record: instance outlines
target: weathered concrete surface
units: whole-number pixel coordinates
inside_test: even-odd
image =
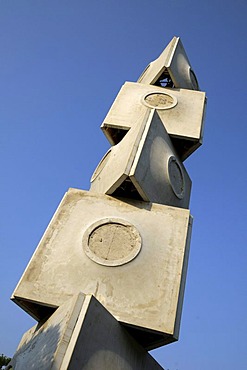
[[[25,333],[11,362],[12,369],[17,370],[37,369],[42,370],[113,370],[162,370],[161,366],[131,337],[114,317],[92,296],[79,293],[56,310],[54,314],[41,326],[34,327]]]
[[[113,146],[97,167],[92,177],[90,190],[111,195],[126,187],[122,192],[121,196],[127,197],[131,197],[132,188],[126,186],[126,180],[132,183],[138,194],[143,200],[183,208],[188,208],[189,204],[191,187],[191,181],[183,164],[178,157],[168,134],[157,112],[153,109],[148,109],[144,117],[131,128],[124,137],[117,145]]]
[[[183,161],[185,159],[202,144],[204,121],[204,112],[206,104],[206,94],[203,92],[181,89],[176,89],[166,88],[138,83],[126,82],[122,87],[104,120],[101,128],[111,144],[115,144],[119,142],[126,131],[137,124],[144,116],[146,111],[151,108],[155,108],[157,111],[161,120],[172,140],[176,150]]]
[[[135,334],[140,328],[142,335],[138,339],[144,347],[150,349],[176,340],[178,336],[188,255],[191,224],[189,210],[144,202],[131,201],[80,190],[69,189],[49,225],[13,294],[12,299],[35,318],[42,319],[47,313],[46,307],[58,307],[79,291],[94,295],[116,319],[134,328]],[[103,228],[120,225],[119,234],[111,241],[105,240]],[[101,251],[93,246],[101,241],[103,246]],[[100,230],[101,236],[97,239],[93,232]],[[109,245],[109,260],[105,249],[105,244]],[[125,238],[124,226],[131,237]],[[119,254],[114,250],[119,243]],[[93,234],[95,241],[90,240]]]

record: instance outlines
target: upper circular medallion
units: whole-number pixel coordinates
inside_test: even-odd
[[[110,157],[111,152],[111,148],[110,148],[103,157],[100,161],[93,174],[90,181],[93,182],[95,179],[101,172],[107,163]]]
[[[177,100],[175,96],[165,93],[158,92],[154,92],[152,93],[146,94],[143,98],[143,103],[150,108],[161,109],[165,110],[166,109],[170,109],[176,106],[177,104]]]

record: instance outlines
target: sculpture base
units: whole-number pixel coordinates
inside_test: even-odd
[[[161,370],[162,368],[125,330],[117,320],[91,295],[86,295],[80,293],[59,307],[54,313],[46,322],[38,324],[25,333],[8,368],[12,368],[16,370],[33,369],[46,370],[50,369],[71,370],[96,370],[100,369],[115,370],[121,369],[130,370]]]

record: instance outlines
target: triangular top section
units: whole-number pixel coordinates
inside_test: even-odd
[[[180,37],[174,37],[158,58],[151,62],[146,68],[139,78],[137,82],[141,83],[161,86],[165,87],[169,87],[182,88],[193,90],[199,90],[199,88],[196,76],[193,71],[181,41]]]

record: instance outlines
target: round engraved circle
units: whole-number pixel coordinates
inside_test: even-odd
[[[143,101],[143,103],[147,106],[151,108],[160,109],[170,109],[176,106],[177,102],[177,101],[176,97],[166,93],[156,92],[152,92],[154,93],[150,93],[144,96]]]
[[[110,148],[103,157],[100,161],[93,174],[90,181],[93,182],[98,175],[99,175],[107,163],[110,157],[111,149],[112,148]]]
[[[93,261],[99,264],[107,266],[117,266],[125,264],[131,261],[137,256],[141,249],[141,237],[137,229],[131,224],[124,220],[112,218],[110,219],[103,219],[91,225],[86,231],[83,238],[83,249],[87,256]]]
[[[185,183],[182,169],[179,163],[174,156],[171,156],[168,161],[168,173],[171,186],[173,190],[173,191],[178,198],[181,199],[184,197]]]
[[[194,90],[199,90],[199,86],[196,76],[194,72],[191,68],[190,66],[189,68],[189,73],[191,82]]]

